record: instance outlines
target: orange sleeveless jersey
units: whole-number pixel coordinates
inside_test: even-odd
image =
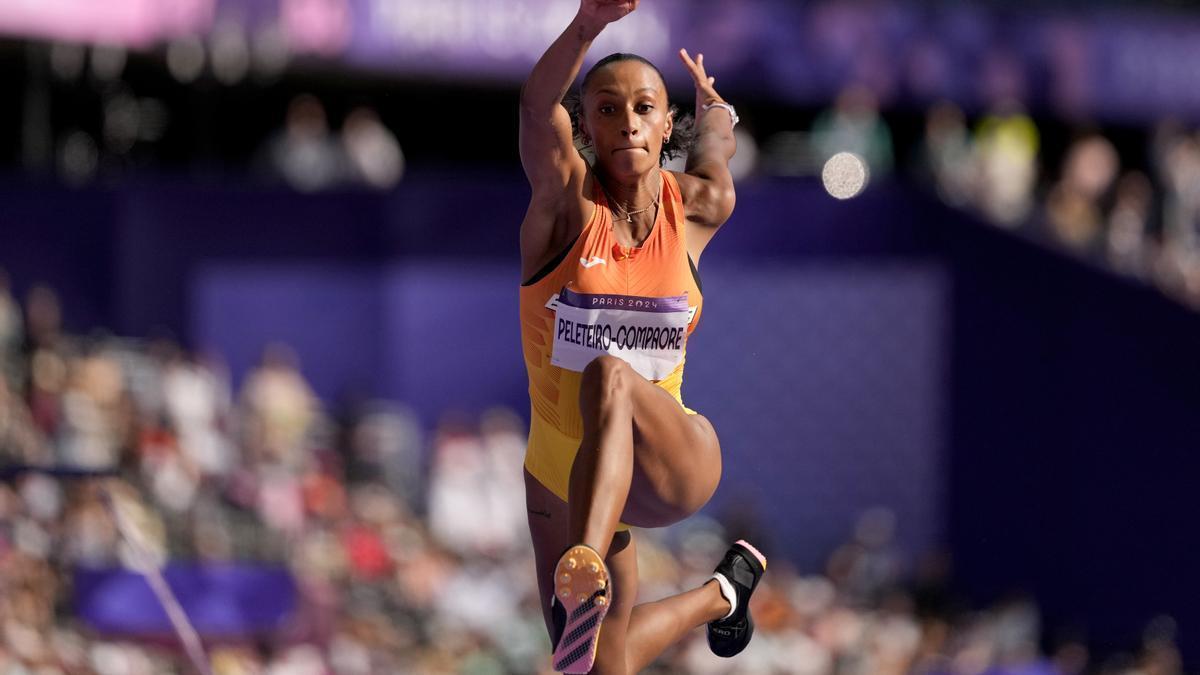
[[[546,305],[564,287],[580,293],[659,297],[687,295],[688,306],[695,310],[686,328],[690,336],[701,317],[702,296],[685,242],[685,216],[679,186],[671,172],[663,170],[662,204],[649,236],[640,247],[622,248],[612,232],[612,216],[600,185],[594,181],[595,212],[565,256],[554,267],[520,288],[521,333],[531,401],[531,424],[524,468],[535,478],[566,502],[570,472],[582,434],[582,422],[579,407],[580,373],[551,365],[555,311]],[[683,405],[680,393],[684,366],[682,360],[666,378],[655,382]]]

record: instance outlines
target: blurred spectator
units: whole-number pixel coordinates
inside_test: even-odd
[[[60,459],[64,464],[94,469],[114,468],[117,464],[122,443],[127,435],[125,425],[129,421],[122,413],[121,408],[125,397],[123,375],[113,353],[104,345],[94,347],[89,353],[72,358],[68,365],[67,385],[62,397],[62,417],[59,430],[60,442]]]
[[[830,578],[843,588],[849,601],[864,606],[878,604],[885,592],[898,583],[899,571],[896,552],[892,550],[895,525],[895,514],[886,508],[875,508],[864,512],[855,527],[854,539],[836,550],[831,556],[827,572]]]
[[[294,188],[303,192],[313,192],[331,187],[343,181],[347,171],[345,154],[330,130],[324,105],[315,97],[310,95],[301,95],[292,100],[288,107],[284,127],[281,133],[269,142],[268,153],[272,170]]]
[[[1159,171],[1164,184],[1162,246],[1156,267],[1156,279],[1166,290],[1200,307],[1200,136],[1173,125],[1167,124],[1162,126],[1156,139],[1156,155],[1161,163]]]
[[[1116,269],[1128,274],[1142,276],[1147,268],[1149,251],[1147,239],[1154,202],[1153,188],[1149,178],[1141,172],[1131,170],[1121,177],[1116,188],[1115,202],[1108,219],[1107,238],[1107,250],[1109,262]]]
[[[208,475],[223,475],[228,472],[234,459],[233,449],[220,431],[228,426],[227,418],[232,404],[228,382],[201,361],[188,361],[177,351],[164,367],[161,382],[165,411],[177,435],[181,451],[200,471]]]
[[[241,398],[244,414],[242,419],[245,444],[256,461],[277,462],[296,469],[302,459],[300,453],[301,445],[318,410],[318,402],[310,387],[298,370],[298,358],[291,348],[279,343],[272,343],[265,348],[260,366],[248,375],[242,389]]]
[[[524,482],[523,471],[527,425],[516,413],[506,408],[494,408],[484,412],[481,421],[481,442],[488,478],[483,487],[487,497],[488,525],[492,531],[490,544],[500,553],[509,554],[525,545],[527,533],[527,515],[524,497]]]
[[[409,509],[416,510],[422,499],[422,436],[416,416],[407,407],[391,402],[376,401],[367,405],[354,423],[350,436],[352,462],[349,470],[353,479],[360,480],[380,475],[389,489],[403,500]]]
[[[1062,175],[1047,197],[1046,210],[1049,222],[1057,239],[1082,252],[1095,252],[1102,240],[1102,228],[1104,224],[1104,200],[1119,172],[1119,160],[1116,150],[1108,140],[1097,134],[1091,134],[1074,142],[1068,151],[1063,163]]]
[[[404,156],[395,135],[382,123],[374,109],[367,107],[358,107],[351,111],[344,121],[341,134],[341,140],[348,159],[353,180],[372,188],[384,190],[395,186],[402,178],[405,166]]]
[[[466,424],[453,417],[445,419],[435,434],[433,444],[433,457],[429,480],[429,521],[431,531],[443,545],[463,556],[489,550],[495,543],[496,534],[491,527],[489,495],[486,486],[492,478],[490,462],[484,453],[480,437],[468,429]]]
[[[117,558],[118,534],[115,523],[105,507],[97,486],[91,484],[73,488],[64,524],[63,548],[59,553],[67,562],[87,566],[101,566],[115,563]]]
[[[1164,187],[1164,237],[1171,245],[1184,250],[1194,250],[1198,244],[1197,237],[1200,226],[1200,139],[1195,134],[1167,127],[1157,141]]]
[[[17,393],[10,388],[6,378],[0,378],[0,464],[31,464],[46,465],[52,463],[53,459],[50,446],[35,425],[27,407]]]
[[[57,295],[46,286],[38,285],[31,288],[26,301],[26,339],[25,346],[28,360],[25,370],[29,373],[28,392],[28,402],[34,422],[43,434],[51,437],[57,431],[59,419],[63,405],[62,395],[67,385],[68,369],[68,345],[60,337],[60,314]]]
[[[1140,675],[1178,675],[1183,673],[1182,657],[1176,644],[1178,628],[1174,619],[1169,616],[1162,615],[1151,620],[1144,631],[1143,638],[1143,649],[1139,665],[1136,671]]]
[[[37,284],[30,289],[26,301],[26,328],[27,342],[31,350],[57,348],[61,337],[62,325],[61,309],[57,293],[45,284]]]
[[[1037,177],[1037,159],[1039,147],[1039,133],[1032,120],[1022,112],[1016,103],[1008,103],[998,108],[981,120],[976,129],[974,145],[978,154],[978,206],[983,213],[999,224],[1011,227],[1021,224],[1031,211],[1033,190]]]
[[[184,513],[190,510],[199,485],[199,473],[195,466],[181,451],[176,434],[165,424],[150,423],[143,426],[139,440],[140,465],[147,485],[159,505],[172,512]]]
[[[925,133],[920,149],[921,168],[926,171],[941,198],[950,204],[961,207],[968,206],[976,186],[976,170],[970,136],[963,111],[952,102],[943,101],[930,108],[926,116]]]
[[[19,306],[11,293],[7,272],[0,268],[0,371],[4,376],[9,389],[18,391],[22,388],[21,351],[24,340],[24,327]]]
[[[864,159],[873,177],[881,177],[890,173],[893,165],[893,150],[890,130],[879,114],[878,103],[875,93],[866,86],[854,84],[846,87],[839,94],[832,108],[820,114],[812,125],[811,140],[819,166],[838,152],[851,152]]]

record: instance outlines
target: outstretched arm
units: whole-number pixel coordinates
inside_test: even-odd
[[[562,245],[565,234],[559,223],[585,219],[582,193],[587,167],[574,145],[570,115],[561,102],[578,73],[582,60],[592,41],[606,25],[634,11],[639,0],[581,0],[579,10],[569,26],[550,46],[536,64],[521,90],[519,144],[521,161],[532,190],[531,202],[521,227],[520,241],[523,275],[526,279],[545,262],[549,249]]]
[[[594,39],[606,25],[634,11],[639,0],[582,0],[578,12],[568,27],[550,46],[536,64],[521,91],[520,118],[520,152],[522,163],[536,198],[543,192],[561,192],[574,177],[582,177],[586,166],[574,146],[569,115],[561,103],[578,73],[584,56]]]
[[[727,164],[736,151],[732,114],[724,108],[711,107],[705,112],[704,107],[716,103],[726,103],[714,88],[715,78],[708,75],[704,67],[703,54],[698,54],[694,61],[685,50],[681,48],[679,56],[693,78],[696,88],[696,143],[688,158],[684,178],[680,181],[689,223],[697,227],[689,227],[688,238],[689,249],[695,259],[719,226],[728,219],[734,207],[735,195],[733,180]]]

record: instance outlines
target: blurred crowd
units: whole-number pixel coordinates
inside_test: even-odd
[[[973,120],[954,102],[942,101],[927,109],[922,130],[909,146],[894,142],[888,121],[870,88],[854,85],[847,87],[829,109],[819,115],[808,132],[784,132],[768,137],[761,171],[778,175],[819,174],[822,163],[839,151],[858,154],[875,179],[897,171],[924,184],[949,205],[977,212],[987,221],[1120,274],[1152,284],[1180,302],[1200,310],[1200,131],[1175,120],[1164,120],[1148,133],[1120,133],[1120,144],[1100,130],[1082,125],[1064,132],[1036,121],[1015,97],[1000,97]],[[897,166],[893,157],[904,154],[910,159]]]
[[[1077,130],[1055,166],[1039,161],[1039,128],[1019,108],[987,116],[970,132],[963,113],[946,102],[929,111],[923,148],[928,174],[940,195],[952,204],[976,208],[996,224],[1018,230],[1123,275],[1154,284],[1166,294],[1192,307],[1200,308],[1200,150],[1200,132],[1175,121],[1162,121],[1150,133],[1145,147],[1120,147],[1102,132],[1090,129]]]
[[[0,278],[0,548],[0,675],[129,675],[191,671],[184,652],[171,640],[105,633],[78,610],[71,572],[77,568],[138,568],[139,561],[245,562],[287,568],[301,600],[282,624],[231,640],[226,636],[206,640],[207,657],[217,675],[363,675],[377,673],[548,673],[549,643],[538,606],[523,498],[524,423],[512,411],[497,409],[475,417],[450,415],[428,435],[401,404],[370,402],[331,412],[315,397],[288,347],[273,344],[236,392],[219,359],[186,353],[175,343],[65,334],[57,295],[47,286],[34,286],[19,304]],[[1048,640],[1033,599],[1019,596],[985,610],[971,610],[948,591],[949,558],[934,553],[911,565],[892,545],[896,518],[884,508],[866,512],[844,546],[832,552],[824,570],[801,570],[776,556],[754,600],[758,631],[750,649],[732,661],[712,656],[699,629],[662,657],[648,672],[709,674],[958,673],[1166,675],[1182,672],[1172,619],[1160,616],[1148,628],[1140,651],[1097,659],[1079,638]],[[642,598],[656,599],[705,582],[733,534],[705,515],[675,527],[638,533]],[[98,472],[72,477],[17,467],[68,467]],[[114,504],[119,504],[135,531],[126,531],[114,517]]]
[[[298,191],[309,192],[350,185],[364,186],[375,189],[387,189],[397,184],[403,175],[405,164],[404,156],[396,137],[381,121],[377,112],[369,106],[357,106],[345,116],[340,133],[336,133],[330,128],[325,107],[316,96],[305,94],[296,97],[289,103],[283,127],[270,138],[261,152],[261,172],[279,178]]]

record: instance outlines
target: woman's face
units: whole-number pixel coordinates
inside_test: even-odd
[[[585,137],[592,145],[598,162],[606,174],[614,176],[629,176],[642,175],[658,167],[662,146],[671,133],[673,122],[669,113],[669,103],[663,82],[654,69],[635,59],[610,63],[594,73],[583,96],[583,129]]]

